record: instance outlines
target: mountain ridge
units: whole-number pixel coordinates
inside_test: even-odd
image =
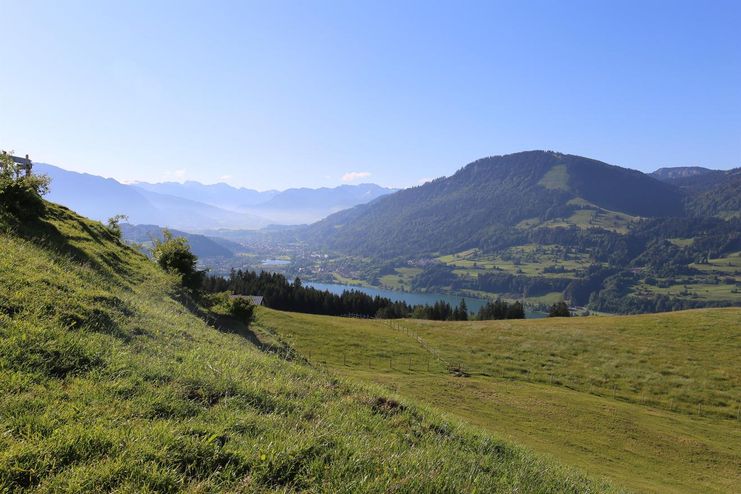
[[[125,184],[113,179],[86,173],[73,172],[47,163],[35,163],[35,171],[51,176],[53,183],[49,199],[68,206],[90,217],[102,221],[117,214],[125,214],[133,224],[155,224],[193,232],[217,228],[232,229],[257,229],[274,224],[301,224],[314,222],[334,212],[371,200],[394,190],[372,184],[344,185],[332,188],[271,190],[261,192],[245,188],[239,188],[223,183],[205,185],[195,181],[152,184],[144,182]]]
[[[337,213],[309,227],[306,238],[318,243],[356,253],[369,254],[375,251],[379,256],[397,255],[407,251],[432,252],[468,248],[482,242],[499,231],[515,227],[518,223],[533,218],[543,221],[567,216],[584,204],[605,210],[621,212],[633,216],[668,216],[684,214],[683,196],[677,188],[659,181],[639,171],[626,169],[588,158],[549,151],[527,151],[508,155],[487,157],[468,164],[449,177],[440,178],[419,186],[397,192],[370,203]],[[394,239],[405,244],[405,250],[390,248],[376,239]]]

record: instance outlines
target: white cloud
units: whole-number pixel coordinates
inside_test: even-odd
[[[232,179],[232,175],[230,175],[226,174],[228,175],[223,175],[219,177],[219,181],[225,182],[230,180]]]
[[[353,182],[362,179],[367,178],[371,176],[371,172],[346,172],[341,178],[342,182]]]
[[[417,183],[418,185],[422,185],[433,180],[432,178],[420,178]]]
[[[174,170],[169,170],[164,173],[161,180],[170,181],[183,182],[187,175],[187,170],[183,169],[178,169]]]

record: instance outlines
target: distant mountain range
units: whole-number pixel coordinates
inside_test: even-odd
[[[170,182],[153,184],[147,183],[134,183],[136,187],[152,192],[185,198],[232,211],[246,212],[262,218],[269,218],[272,223],[285,225],[313,223],[333,213],[371,201],[381,196],[396,191],[373,184],[343,185],[332,188],[294,188],[281,191],[274,190],[262,192],[244,188],[236,188],[223,183],[207,185],[189,181],[184,183]]]
[[[230,210],[245,210],[249,208],[266,202],[281,192],[273,190],[263,192],[245,188],[239,188],[223,183],[208,185],[193,181],[187,181],[183,183],[175,182],[152,183],[142,182],[135,182],[131,185],[151,192],[170,195],[195,201]]]
[[[273,224],[298,224],[314,222],[333,213],[371,200],[394,191],[373,184],[345,185],[334,188],[309,189],[305,188],[262,192],[250,189],[233,187],[223,183],[208,185],[192,182],[179,183],[171,182],[154,184],[146,183],[123,184],[115,180],[88,174],[69,171],[45,163],[35,163],[35,171],[49,175],[52,179],[51,191],[47,199],[69,207],[86,216],[103,221],[116,214],[126,214],[131,224],[155,224],[193,232],[212,229],[257,229]]]

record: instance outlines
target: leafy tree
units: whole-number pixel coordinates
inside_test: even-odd
[[[167,229],[163,229],[163,240],[153,239],[153,244],[152,253],[154,258],[163,269],[169,272],[179,275],[181,278],[183,286],[193,290],[197,290],[202,286],[204,272],[196,270],[197,258],[191,251],[188,243],[186,239],[182,237],[176,237]]]
[[[248,297],[234,297],[230,299],[230,304],[229,309],[232,316],[248,325],[254,320],[254,316],[255,306]]]
[[[13,217],[17,220],[36,218],[44,213],[45,208],[42,196],[48,192],[50,180],[47,175],[32,175],[29,169],[15,162],[10,154],[3,152],[0,156],[0,215]]]
[[[570,317],[571,315],[568,305],[563,301],[557,303],[552,305],[549,310],[549,317]]]
[[[117,238],[121,239],[122,235],[121,227],[120,226],[120,222],[124,221],[128,221],[128,215],[118,214],[108,219],[107,223],[107,227]]]

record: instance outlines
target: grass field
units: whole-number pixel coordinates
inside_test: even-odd
[[[512,274],[519,274],[531,276],[566,278],[576,278],[579,271],[587,269],[592,263],[588,255],[583,253],[565,253],[564,248],[556,245],[543,245],[527,244],[509,248],[498,254],[483,254],[477,249],[472,249],[457,253],[438,257],[439,261],[455,268],[454,272],[461,277],[474,276],[478,273],[496,270]],[[554,273],[546,273],[546,268],[556,266],[564,269],[564,272]]]
[[[741,252],[735,252],[719,258],[711,258],[705,263],[693,263],[688,266],[700,272],[691,276],[678,276],[669,280],[658,279],[654,284],[640,283],[633,287],[632,292],[639,296],[644,294],[649,295],[663,294],[679,299],[708,302],[723,302],[738,305],[741,301]],[[688,239],[674,239],[675,244],[678,240],[680,243]]]
[[[706,264],[700,264],[696,263],[690,264],[690,267],[697,269],[705,273],[721,275],[734,275],[741,283],[741,252],[735,252],[719,258],[710,258]]]
[[[270,328],[310,361],[356,379],[382,384],[399,394],[431,404],[473,424],[588,472],[596,478],[605,478],[633,490],[657,492],[732,492],[741,480],[741,415],[741,372],[738,365],[741,354],[741,309],[704,310],[639,316],[458,323],[423,321],[402,321],[397,329],[382,322],[283,313],[262,309],[257,327]],[[448,366],[460,367],[470,377],[457,377],[449,372]]]
[[[385,275],[380,277],[380,283],[382,288],[394,290],[407,291],[412,290],[412,281],[414,277],[422,272],[422,268],[413,268],[405,267],[403,268],[396,268],[394,274]]]
[[[383,388],[354,382],[308,365],[299,358],[283,358],[259,349],[264,347],[247,328],[234,321],[219,321],[219,330],[203,322],[201,309],[189,302],[174,279],[144,257],[119,242],[101,224],[88,221],[60,207],[51,206],[44,221],[27,222],[14,233],[0,233],[0,492],[76,493],[217,492],[423,492],[592,492],[617,490],[504,441]]]
[[[581,198],[575,198],[568,201],[568,204],[583,209],[576,209],[568,218],[558,218],[546,221],[535,218],[526,219],[517,224],[517,228],[523,230],[535,228],[550,228],[575,226],[584,229],[596,227],[625,234],[633,223],[640,218],[623,213],[604,209]],[[564,187],[564,181],[569,178],[558,173],[551,173],[556,171],[555,166],[544,178],[541,183],[544,187],[552,189],[559,189]]]

